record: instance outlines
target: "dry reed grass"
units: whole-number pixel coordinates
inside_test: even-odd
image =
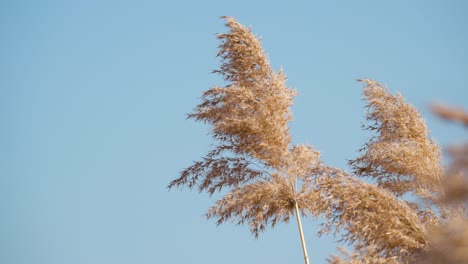
[[[371,177],[377,180],[379,186],[400,197],[410,192],[420,197],[434,201],[435,195],[441,191],[440,178],[443,172],[440,149],[429,137],[427,128],[420,115],[414,107],[404,102],[403,97],[399,94],[395,96],[389,93],[387,89],[377,82],[370,80],[364,80],[366,86],[364,90],[364,98],[368,103],[367,120],[373,123],[365,129],[376,131],[378,135],[371,138],[361,150],[365,154],[350,162],[351,167],[356,175],[361,176]]]
[[[393,95],[384,87],[374,80],[361,80],[364,84],[364,98],[368,103],[367,119],[372,123],[365,128],[377,132],[361,150],[362,155],[350,163],[352,173],[328,166],[320,160],[320,153],[311,146],[303,145],[290,146],[291,140],[288,123],[292,119],[290,108],[297,93],[286,86],[284,73],[272,70],[259,40],[251,31],[230,17],[225,17],[229,33],[217,35],[221,42],[218,55],[222,61],[220,69],[216,70],[229,84],[224,87],[214,87],[204,92],[201,102],[188,117],[211,125],[211,134],[217,145],[201,160],[184,170],[178,178],[169,184],[169,188],[185,186],[207,192],[211,195],[225,187],[228,192],[207,211],[207,218],[216,218],[218,225],[228,221],[238,224],[248,224],[251,231],[256,237],[269,226],[273,227],[279,222],[288,222],[294,212],[303,216],[323,216],[327,220],[319,234],[331,232],[342,242],[354,246],[354,252],[350,253],[342,249],[342,256],[331,256],[328,263],[411,263],[428,258],[433,250],[454,227],[461,228],[462,242],[452,241],[448,245],[466,245],[466,215],[458,200],[466,198],[466,189],[457,190],[455,198],[445,193],[454,193],[455,187],[442,181],[444,174],[439,146],[430,139],[425,123],[415,108],[404,101],[401,95]],[[460,180],[466,172],[466,144],[460,154],[454,154],[454,164],[447,174]],[[434,110],[444,117],[459,120],[466,123],[466,116],[439,107]],[[458,251],[456,260],[465,260],[468,254]],[[366,177],[375,180],[376,184],[365,182]]]
[[[466,206],[468,202],[468,143],[464,143],[450,146],[446,149],[452,161],[447,168],[443,180],[442,185],[444,189],[444,195],[440,195],[440,200],[446,205],[456,209],[457,214],[455,214],[432,230],[428,235],[430,242],[421,254],[419,261],[422,264],[433,264],[444,263],[451,264],[468,263],[468,219],[466,213]],[[466,126],[468,123],[468,113],[459,108],[444,106],[440,104],[436,104],[431,107],[434,113],[445,119],[452,121],[460,122]]]
[[[218,55],[222,60],[221,69],[214,72],[221,74],[230,84],[225,87],[214,87],[204,92],[202,101],[188,117],[212,125],[212,136],[219,144],[199,162],[197,162],[182,172],[181,177],[170,183],[169,188],[186,185],[191,188],[196,186],[201,191],[207,191],[211,194],[225,187],[234,188],[206,213],[208,217],[218,217],[218,224],[231,219],[238,219],[238,224],[248,221],[252,232],[257,236],[268,224],[275,225],[277,221],[288,221],[296,200],[296,181],[308,182],[308,179],[303,179],[318,156],[317,152],[306,146],[295,146],[289,149],[291,139],[287,125],[291,118],[290,107],[297,92],[285,86],[286,78],[281,71],[276,73],[272,70],[259,41],[249,30],[230,17],[225,17],[230,33],[217,35],[222,42]],[[308,191],[304,188],[298,192],[301,194]]]

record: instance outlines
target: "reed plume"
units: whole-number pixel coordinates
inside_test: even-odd
[[[210,195],[224,188],[230,188],[229,192],[207,211],[207,218],[217,218],[218,225],[228,220],[240,223],[248,222],[251,231],[256,237],[268,226],[273,226],[278,222],[288,222],[291,214],[299,212],[298,202],[312,204],[313,195],[308,187],[311,181],[309,171],[317,165],[319,153],[311,147],[304,145],[290,146],[291,140],[288,123],[292,118],[290,109],[296,92],[285,85],[286,77],[281,71],[277,72],[273,71],[257,37],[248,29],[230,17],[225,17],[229,33],[217,35],[221,42],[218,55],[222,62],[220,69],[213,72],[220,74],[229,84],[224,87],[214,87],[204,92],[202,101],[188,117],[212,125],[211,135],[217,143],[214,149],[205,156],[202,161],[196,162],[182,172],[180,177],[169,184],[169,188],[182,186],[195,187],[200,191],[207,191]],[[308,263],[304,241],[303,242],[306,263]]]
[[[429,137],[427,128],[420,115],[414,107],[404,101],[403,97],[399,94],[395,96],[389,93],[387,89],[377,82],[370,80],[363,80],[366,85],[364,89],[364,98],[368,103],[367,119],[373,123],[365,129],[377,131],[377,135],[371,138],[362,150],[363,155],[350,162],[351,167],[356,175],[370,177],[376,180],[379,186],[400,197],[410,192],[418,197],[435,201],[435,195],[441,191],[440,178],[443,172],[440,149]]]
[[[418,263],[425,264],[448,263],[446,264],[468,263],[468,219],[466,213],[466,207],[468,200],[468,143],[466,142],[447,147],[447,151],[451,160],[443,177],[443,183],[444,195],[440,195],[441,202],[448,206],[456,208],[458,213],[445,221],[435,228],[428,234],[430,242],[422,253]],[[447,120],[459,122],[468,126],[468,113],[459,108],[438,104],[434,104],[431,108],[434,113]]]
[[[259,40],[251,31],[230,17],[223,17],[230,32],[218,35],[220,42],[218,55],[221,59],[221,68],[213,72],[220,74],[228,84],[223,87],[213,87],[203,93],[202,101],[187,117],[209,124],[215,145],[203,158],[181,172],[180,177],[172,181],[167,187],[174,188],[187,186],[212,195],[224,188],[226,192],[207,212],[206,217],[217,219],[217,224],[228,222],[248,225],[255,238],[268,227],[273,227],[280,222],[288,222],[292,214],[296,215],[306,264],[308,259],[300,216],[323,216],[326,220],[319,234],[332,233],[342,242],[353,246],[353,252],[341,251],[341,256],[333,255],[328,259],[329,263],[414,263],[427,257],[431,250],[448,230],[443,228],[447,224],[458,222],[463,230],[462,234],[466,234],[466,218],[464,205],[453,201],[453,197],[446,194],[455,190],[445,183],[445,174],[456,175],[460,179],[460,169],[446,170],[442,165],[440,147],[430,138],[425,122],[415,108],[404,101],[403,96],[391,94],[387,88],[373,80],[358,80],[364,83],[364,98],[367,102],[367,120],[372,123],[364,128],[376,132],[360,151],[362,155],[349,162],[352,171],[348,172],[325,164],[321,161],[319,152],[314,147],[303,144],[292,145],[288,125],[292,117],[290,109],[297,92],[285,86],[286,76],[281,72],[273,71]],[[437,108],[442,116],[465,122],[466,118],[458,112],[452,115],[445,109]],[[465,156],[457,164],[467,162]],[[463,189],[458,197],[466,197]]]

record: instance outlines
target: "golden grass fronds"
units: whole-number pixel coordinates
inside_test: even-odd
[[[440,196],[440,200],[448,207],[453,209],[453,212],[447,220],[431,229],[428,235],[429,239],[428,246],[424,248],[419,256],[418,263],[427,264],[445,263],[449,264],[468,263],[468,217],[466,213],[466,207],[468,200],[468,144],[464,143],[456,145],[449,146],[447,150],[452,162],[447,167],[442,184],[444,191]],[[466,125],[467,123],[463,121],[463,116],[468,116],[467,114],[456,108],[441,106],[439,107],[432,107],[432,110],[441,117],[453,121],[460,121]]]
[[[379,253],[379,257],[386,258],[396,257],[400,258],[422,247],[426,244],[425,228],[415,211],[405,202],[394,196],[391,192],[379,187],[362,181],[355,177],[335,168],[327,167],[322,167],[317,171],[321,176],[317,180],[316,190],[322,198],[323,207],[327,221],[322,232],[334,232],[342,237],[341,241],[346,243],[353,244],[357,250],[373,247]]]
[[[271,68],[258,38],[248,29],[230,17],[224,17],[230,32],[218,35],[221,42],[219,54],[222,64],[220,69],[213,72],[220,73],[229,84],[224,87],[214,87],[204,92],[201,102],[188,117],[211,125],[211,134],[217,144],[202,160],[185,169],[178,178],[169,184],[169,188],[185,186],[207,192],[211,195],[225,188],[228,192],[205,214],[209,218],[215,218],[218,224],[229,222],[249,225],[251,231],[256,237],[269,226],[273,227],[280,222],[288,222],[292,214],[322,216],[326,219],[320,234],[330,232],[340,237],[340,241],[354,246],[353,253],[343,251],[341,256],[332,256],[328,261],[335,264],[350,263],[414,263],[420,260],[437,261],[444,263],[460,263],[468,259],[463,250],[468,244],[465,206],[460,203],[468,198],[467,169],[468,145],[452,148],[453,161],[443,182],[444,169],[441,163],[440,147],[431,140],[425,122],[415,108],[404,101],[401,95],[393,95],[378,82],[364,79],[364,98],[368,103],[367,119],[372,123],[365,128],[377,132],[361,150],[361,156],[349,162],[353,173],[325,165],[320,161],[320,153],[309,145],[292,145],[288,124],[292,118],[290,109],[296,92],[285,85],[286,78],[281,72],[275,73]],[[454,109],[437,106],[433,110],[444,118],[461,121],[466,125],[466,114]],[[299,226],[306,264],[308,259],[298,217]],[[453,250],[453,255],[444,254],[449,245]],[[365,178],[371,178],[376,184],[366,183]],[[404,200],[415,196],[420,199],[413,201]]]
[[[466,126],[468,126],[468,113],[463,110],[462,108],[458,107],[453,107],[444,105],[439,103],[436,103],[431,105],[431,109],[434,113],[443,118],[449,120],[457,121],[460,122]]]
[[[294,208],[294,191],[288,181],[283,177],[276,176],[271,180],[264,180],[260,181],[234,189],[220,200],[215,203],[217,204],[209,209],[207,214],[207,218],[218,217],[217,223],[220,224],[228,220],[233,220],[238,224],[242,224],[248,222],[252,233],[257,237],[261,231],[264,231],[265,227],[271,224],[273,227],[278,221],[287,222]]]
[[[265,172],[254,168],[252,168],[252,163],[249,159],[242,157],[229,157],[221,155],[211,156],[209,154],[201,161],[195,162],[193,165],[187,168],[182,172],[180,177],[170,183],[169,188],[177,187],[186,185],[190,188],[197,187],[200,192],[206,190],[211,195],[217,191],[219,191],[224,187],[235,187],[256,178],[265,177]]]
[[[194,113],[188,114],[190,118],[212,124],[214,138],[225,144],[232,146],[235,154],[247,154],[265,163],[269,166],[277,168],[281,166],[282,159],[288,151],[288,146],[291,140],[287,125],[291,118],[290,107],[296,92],[286,87],[285,82],[286,78],[281,72],[275,73],[272,69],[258,39],[253,35],[251,31],[240,24],[232,18],[226,17],[227,22],[226,26],[230,29],[229,33],[219,35],[218,38],[222,41],[218,55],[223,59],[221,69],[214,72],[220,73],[230,84],[225,87],[214,87],[203,93],[203,102],[195,108]]]
[[[286,77],[281,72],[275,73],[272,69],[258,39],[246,28],[230,17],[225,17],[229,33],[217,35],[221,42],[218,55],[223,60],[220,70],[213,71],[222,75],[230,83],[225,87],[214,87],[204,92],[202,101],[188,117],[212,125],[212,137],[218,142],[217,146],[200,161],[196,162],[181,173],[180,177],[169,184],[169,188],[186,186],[207,192],[211,195],[225,187],[231,190],[206,213],[209,218],[217,218],[218,224],[230,220],[239,223],[248,222],[255,237],[269,225],[273,226],[279,221],[287,221],[295,208],[295,204],[312,204],[313,195],[308,187],[311,183],[310,170],[319,163],[319,153],[308,146],[298,145],[288,148],[291,141],[288,124],[291,119],[290,107],[297,92],[285,86]]]
[[[330,264],[395,264],[408,263],[406,262],[402,262],[398,261],[397,257],[390,257],[388,258],[380,256],[379,252],[374,248],[376,247],[370,247],[362,248],[353,252],[352,253],[343,248],[338,248],[342,256],[337,255],[333,255],[328,258],[327,261]]]
[[[447,147],[446,151],[451,160],[451,162],[447,168],[445,177],[443,182],[444,194],[441,198],[444,202],[451,203],[464,202],[468,202],[468,144],[467,142]],[[452,121],[456,121],[460,122],[466,126],[468,125],[468,112],[466,112],[462,109],[458,107],[450,107],[439,103],[431,105],[431,110],[442,118]]]
[[[313,188],[311,173],[319,163],[319,153],[315,151],[310,147],[303,145],[296,145],[290,150],[290,155],[287,159],[290,163],[286,171],[279,171],[270,175],[267,179],[259,180],[249,184],[240,185],[226,195],[207,211],[207,218],[217,218],[217,223],[220,224],[227,221],[232,221],[238,224],[248,223],[252,232],[256,237],[269,226],[274,227],[277,222],[288,222],[295,208],[296,202],[304,216],[308,208],[313,208],[319,205],[318,200],[320,198]]]
[[[191,188],[197,186],[200,191],[206,190],[211,194],[225,187],[233,187],[258,177],[268,177],[268,170],[279,170],[284,167],[284,162],[291,140],[287,124],[291,119],[290,107],[296,92],[284,86],[286,77],[280,72],[276,74],[272,69],[258,39],[246,28],[230,17],[225,17],[230,32],[217,36],[222,41],[218,55],[222,60],[221,69],[214,72],[220,73],[230,83],[225,87],[214,87],[204,92],[202,101],[188,117],[212,125],[212,136],[220,144],[203,159],[183,171],[180,177],[169,184],[169,188],[177,187],[186,185]]]
[[[349,162],[357,176],[371,177],[377,180],[378,185],[390,191],[396,195],[401,196],[409,192],[413,193],[421,198],[435,201],[435,195],[441,191],[440,180],[443,170],[441,163],[441,152],[439,146],[429,138],[427,128],[420,115],[414,107],[405,102],[401,95],[394,96],[378,82],[371,80],[362,80],[367,85],[364,89],[364,96],[368,103],[367,119],[374,123],[365,128],[377,132],[377,136],[371,138],[362,150],[363,155]]]
[[[442,263],[447,264],[457,264],[468,263],[468,219],[466,217],[459,219],[454,219],[436,229],[429,234],[430,240],[429,246],[425,248],[421,257],[418,263],[425,264],[438,264]]]
[[[448,168],[443,182],[444,194],[441,198],[445,202],[451,203],[454,202],[468,202],[468,143],[464,143],[459,145],[451,146],[446,150],[450,156],[452,161]]]
[[[217,55],[221,57],[223,62],[219,70],[213,71],[219,73],[227,80],[231,82],[235,85],[244,86],[248,87],[253,86],[257,83],[262,84],[278,77],[270,67],[268,59],[264,52],[259,39],[252,33],[250,29],[245,27],[239,23],[232,17],[222,16],[226,21],[226,25],[230,31],[225,34],[219,34],[218,37],[222,42],[219,47],[219,51]]]

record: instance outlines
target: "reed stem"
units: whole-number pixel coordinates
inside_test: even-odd
[[[309,260],[308,258],[306,246],[303,233],[302,227],[299,210],[298,205],[296,200],[295,205],[296,217],[301,240],[302,247],[304,256],[305,264],[309,264]]]

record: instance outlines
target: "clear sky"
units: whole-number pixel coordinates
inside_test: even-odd
[[[217,227],[214,221],[208,221],[202,216],[215,199],[188,189],[168,191],[165,187],[182,170],[207,152],[213,140],[207,135],[209,127],[184,118],[200,100],[201,93],[214,85],[223,85],[222,77],[209,73],[218,67],[216,33],[226,32],[219,15],[233,16],[262,36],[264,46],[274,69],[284,68],[290,86],[298,90],[291,127],[294,142],[314,145],[329,164],[347,169],[346,161],[357,156],[357,151],[371,134],[360,129],[365,112],[358,78],[373,78],[401,93],[423,113],[434,139],[442,145],[459,142],[468,138],[461,128],[433,117],[428,109],[429,102],[438,101],[468,107],[468,1],[395,0],[391,1],[256,1],[252,0],[214,1],[122,1],[114,0],[40,1],[2,0],[0,4],[0,134],[0,262],[7,264],[111,264],[200,263],[208,264],[269,263],[302,263],[303,259],[296,223],[280,224],[255,240],[246,227],[227,224]],[[334,237],[317,237],[318,222],[308,217],[303,223],[311,263],[325,263],[325,258],[339,246]]]

